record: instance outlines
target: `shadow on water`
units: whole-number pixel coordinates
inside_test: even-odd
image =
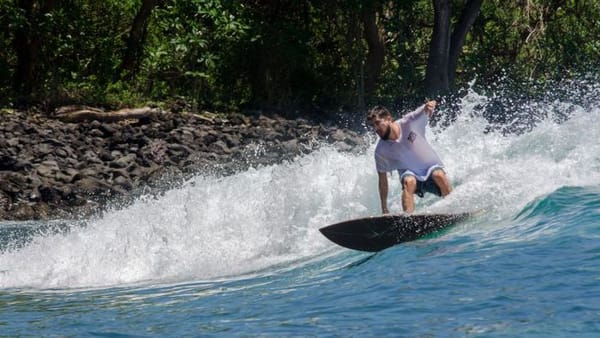
[[[364,257],[357,261],[351,263],[345,266],[346,269],[350,269],[355,268],[362,265],[362,264],[366,263],[379,254],[377,253],[372,253],[365,257]]]

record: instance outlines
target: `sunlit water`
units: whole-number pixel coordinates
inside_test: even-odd
[[[443,201],[430,196],[416,201],[419,211],[444,212],[485,209],[486,213],[434,237],[400,245],[374,255],[348,250],[332,244],[317,229],[333,222],[380,213],[373,156],[374,140],[368,150],[355,153],[340,152],[329,146],[284,164],[251,169],[229,177],[201,175],[160,196],[141,198],[132,205],[83,222],[27,223],[0,223],[0,335],[206,335],[211,334],[234,335],[447,336],[492,335],[517,336],[567,336],[600,334],[600,122],[600,108],[561,102],[534,104],[547,115],[528,132],[519,134],[485,133],[488,123],[474,109],[490,99],[473,91],[464,97],[459,118],[447,128],[430,127],[428,137],[446,163],[455,191]],[[400,212],[400,188],[397,174],[392,178],[391,210]],[[554,113],[569,110],[569,119],[554,118]]]

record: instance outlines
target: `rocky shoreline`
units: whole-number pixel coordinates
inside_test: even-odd
[[[126,204],[140,194],[160,192],[193,175],[205,173],[220,175],[228,175],[252,166],[270,165],[314,150],[324,143],[335,144],[341,151],[354,151],[364,149],[366,139],[359,133],[349,129],[326,125],[301,118],[289,119],[277,116],[202,113],[173,113],[163,110],[149,118],[127,119],[115,122],[102,122],[94,119],[81,122],[64,122],[54,117],[38,113],[5,110],[0,113],[0,220],[38,220],[86,217],[102,211],[108,203]]]

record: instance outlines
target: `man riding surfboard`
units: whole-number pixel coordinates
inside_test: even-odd
[[[429,101],[414,111],[394,121],[390,112],[384,106],[376,106],[368,111],[367,119],[379,137],[375,151],[375,162],[379,178],[378,185],[382,212],[387,215],[389,211],[387,204],[388,190],[388,183],[387,174],[398,170],[403,190],[402,195],[402,206],[405,213],[412,213],[414,209],[414,193],[421,197],[426,191],[444,197],[452,191],[452,187],[444,170],[444,165],[439,157],[425,138],[425,131],[428,121],[435,109],[437,101]]]

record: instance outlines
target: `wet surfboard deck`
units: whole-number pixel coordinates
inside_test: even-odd
[[[415,240],[463,221],[480,212],[462,212],[464,213],[444,214],[432,214],[388,215],[369,217],[350,220],[330,225],[319,229],[321,233],[334,243],[344,247],[356,250],[372,252],[376,252],[401,243]]]

